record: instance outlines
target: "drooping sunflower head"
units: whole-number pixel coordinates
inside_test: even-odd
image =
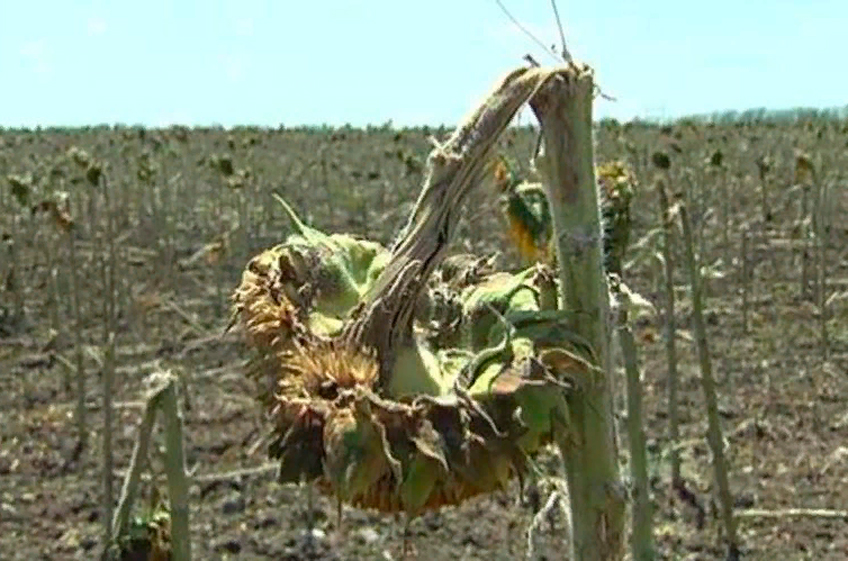
[[[278,247],[266,251],[253,258],[248,264],[242,275],[242,280],[232,296],[233,308],[233,323],[240,323],[247,337],[248,343],[257,349],[278,352],[288,347],[293,337],[301,330],[300,315],[289,286],[291,273],[283,265],[286,261],[281,258],[282,248]]]
[[[597,180],[599,185],[602,205],[604,236],[604,254],[606,271],[613,273],[621,273],[625,252],[628,246],[631,227],[631,217],[630,208],[637,184],[635,176],[625,163],[618,161],[612,161],[597,166]]]
[[[279,383],[282,392],[291,395],[306,394],[330,400],[335,399],[341,391],[353,389],[357,387],[371,389],[376,381],[379,373],[379,364],[374,353],[368,350],[354,347],[340,340],[316,341],[307,346],[297,345],[295,349],[287,352],[281,358],[282,370]]]
[[[626,163],[617,160],[604,163],[597,166],[596,171],[597,180],[605,200],[605,202],[618,206],[623,206],[628,205],[632,199],[637,183],[634,175]]]

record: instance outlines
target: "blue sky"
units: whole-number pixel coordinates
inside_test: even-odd
[[[543,63],[555,62],[511,23],[493,0],[334,0],[316,1],[262,0],[214,1],[176,0],[117,1],[48,0],[0,1],[0,126],[69,125],[119,123],[158,126],[174,123],[235,125],[380,124],[392,118],[396,125],[451,124],[459,120],[501,75],[520,63],[527,52]],[[573,56],[594,65],[600,86],[618,101],[599,100],[594,111],[597,117],[670,117],[725,109],[843,106],[848,102],[848,77],[844,59],[848,49],[848,0],[750,0],[698,2],[654,0],[597,0],[593,2],[558,1]],[[559,41],[549,0],[502,0],[515,17],[547,45]]]

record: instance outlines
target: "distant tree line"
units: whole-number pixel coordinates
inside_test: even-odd
[[[651,126],[685,124],[746,125],[766,124],[777,125],[790,125],[802,123],[821,124],[848,121],[848,105],[841,107],[820,108],[802,107],[783,109],[751,108],[744,110],[729,110],[683,116],[676,118],[647,117],[632,119],[631,124]],[[272,129],[316,133],[359,130],[350,124],[336,126],[327,124],[286,126],[282,124],[275,126],[243,125],[228,127],[217,124],[198,126],[174,125],[162,127],[147,127],[141,124],[129,125],[118,123],[112,125],[106,123],[78,127],[38,126],[33,129],[26,127],[20,128],[4,127],[0,126],[0,132],[39,132],[55,134],[72,134],[80,132],[104,132],[110,130],[136,130],[177,129],[187,132],[192,130],[205,131],[255,132]],[[393,131],[423,131],[428,134],[432,131],[437,134],[442,134],[453,129],[453,125],[444,124],[431,126],[396,127],[391,119],[379,125],[370,124],[361,129],[370,133]],[[617,126],[621,124],[617,119],[606,117],[597,121],[600,126]],[[535,127],[531,124],[517,128]]]
[[[671,119],[651,118],[638,119],[636,120],[647,125],[669,125],[686,123],[726,125],[745,124],[751,125],[760,124],[789,125],[803,123],[827,123],[848,121],[848,105],[841,107],[819,108],[801,107],[782,109],[770,109],[763,107],[741,110],[729,110],[690,115]],[[617,123],[615,119],[606,118],[599,121],[601,125]]]

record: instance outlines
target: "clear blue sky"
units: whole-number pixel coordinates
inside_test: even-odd
[[[166,1],[0,0],[0,126],[112,124],[260,124],[379,124],[391,119],[398,125],[454,123],[489,89],[495,79],[518,64],[527,52],[544,64],[554,61],[510,22],[493,0],[312,0]],[[697,2],[657,0],[597,0],[593,2],[558,0],[573,56],[594,65],[601,87],[619,101],[597,101],[595,116],[632,117],[669,117],[731,108],[815,106],[844,106],[848,101],[848,0],[749,0]],[[559,41],[549,0],[502,0],[514,15],[547,45]]]

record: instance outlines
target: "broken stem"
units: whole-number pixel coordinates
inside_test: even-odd
[[[507,75],[486,98],[485,102],[471,113],[443,145],[434,140],[435,147],[428,158],[425,182],[414,208],[392,252],[390,263],[374,284],[358,317],[345,328],[345,338],[376,349],[380,362],[380,377],[377,388],[386,388],[395,360],[395,351],[406,346],[412,340],[412,322],[416,305],[429,277],[443,259],[459,222],[461,207],[470,191],[480,183],[487,172],[491,154],[498,139],[520,107],[554,74],[549,69],[521,68]]]
[[[585,382],[568,399],[574,443],[561,451],[566,467],[573,522],[573,559],[580,561],[614,560],[622,558],[625,506],[623,486],[620,479],[612,400],[608,286],[603,264],[600,202],[595,178],[592,127],[593,75],[590,67],[571,64],[557,74],[556,79],[531,99],[530,104],[541,125],[543,149],[533,162],[545,185],[553,219],[563,309],[572,312],[575,318],[571,328],[591,345],[599,361],[598,368],[585,373]]]
[[[147,457],[151,437],[155,421],[156,412],[159,406],[165,386],[163,385],[151,392],[146,401],[144,412],[141,420],[138,425],[136,441],[134,446],[129,468],[126,474],[115,514],[111,522],[111,544],[115,542],[125,532],[129,522],[129,518]]]
[[[163,413],[166,438],[166,469],[170,502],[171,530],[171,543],[172,561],[190,561],[191,557],[189,525],[189,480],[185,470],[185,458],[183,444],[183,425],[177,398],[177,380],[172,374],[168,374],[161,395],[161,405]]]

